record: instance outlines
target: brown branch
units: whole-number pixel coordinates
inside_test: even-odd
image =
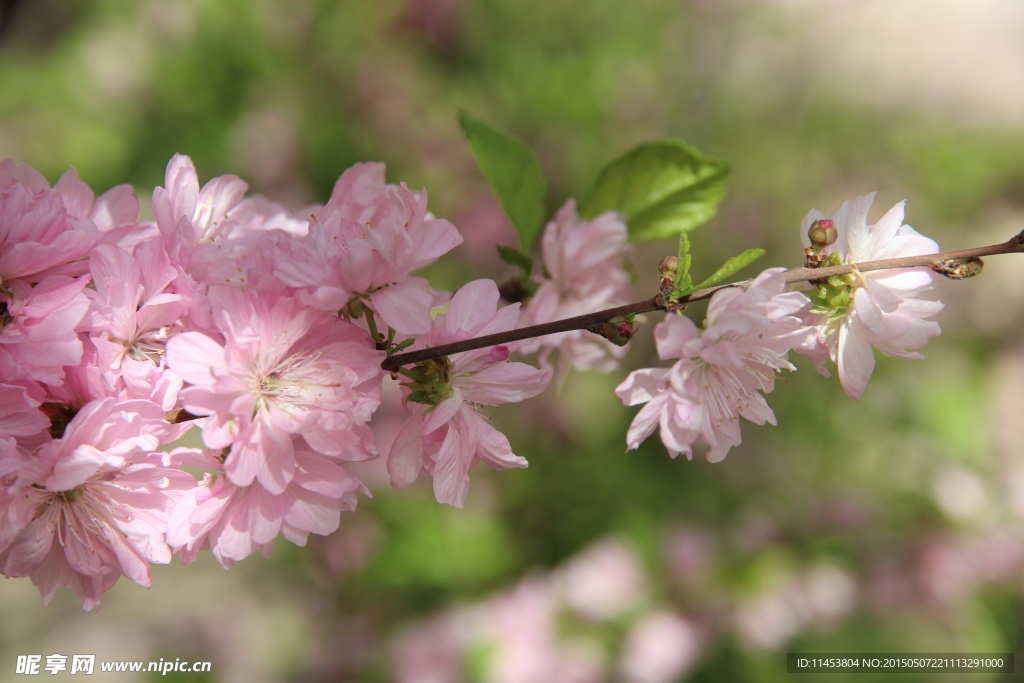
[[[661,293],[650,299],[585,315],[517,329],[424,349],[392,355],[381,363],[384,371],[393,371],[402,366],[476,349],[542,336],[580,329],[595,332],[606,322],[617,317],[672,308],[676,310],[688,303],[710,298],[716,291],[729,287],[749,287],[752,279],[698,290],[671,302]],[[948,262],[972,259],[999,254],[1024,252],[1024,231],[1005,243],[983,247],[958,250],[926,255],[912,256],[819,268],[796,267],[787,271],[782,275],[788,283],[796,283],[859,272],[899,268],[926,267],[941,273],[948,270]]]

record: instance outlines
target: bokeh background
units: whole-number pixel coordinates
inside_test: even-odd
[[[719,464],[670,460],[656,438],[626,454],[624,436],[633,414],[611,392],[626,373],[570,375],[538,399],[492,412],[530,468],[498,473],[476,468],[466,510],[438,506],[427,483],[393,493],[380,463],[354,468],[374,492],[335,534],[300,549],[280,540],[270,560],[252,557],[226,573],[207,554],[193,566],[157,566],[149,592],[123,579],[91,615],[65,590],[46,609],[28,580],[0,581],[0,680],[14,680],[16,654],[95,653],[100,660],[209,660],[213,674],[110,675],[118,681],[627,682],[787,681],[785,652],[1016,652],[1024,670],[1024,290],[1019,259],[1003,255],[973,281],[940,283],[931,295],[948,303],[922,361],[881,359],[862,401],[854,402],[803,362],[771,396],[779,427],[743,425],[744,443]],[[514,234],[478,172],[455,122],[462,108],[532,145],[549,180],[549,209],[584,193],[600,166],[643,140],[675,136],[735,165],[729,193],[716,218],[693,235],[697,275],[747,246],[767,247],[766,265],[797,265],[802,259],[796,227],[812,205],[830,214],[842,200],[878,190],[874,216],[908,198],[908,222],[949,249],[1000,242],[1024,228],[1024,6],[1014,0],[97,0],[7,0],[0,4],[0,156],[35,165],[53,182],[71,164],[95,190],[132,182],[145,208],[173,152],[191,154],[203,179],[226,173],[240,174],[258,192],[296,208],[326,199],[337,176],[354,161],[383,160],[390,180],[429,189],[431,210],[459,225],[467,243],[427,271],[435,287],[453,289],[473,278],[512,275],[493,253],[495,240],[514,245]],[[675,245],[653,242],[634,251],[638,298],[651,295],[658,262]],[[872,675],[871,681],[1020,680],[1012,675]],[[652,365],[651,316],[627,358],[625,370]],[[384,410],[373,425],[385,449],[403,415]]]

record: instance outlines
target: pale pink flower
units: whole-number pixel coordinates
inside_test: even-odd
[[[575,556],[556,573],[556,583],[566,604],[579,614],[593,621],[605,621],[622,614],[641,603],[648,593],[648,583],[641,559],[633,548],[621,540],[609,538],[597,542]]]
[[[90,279],[86,275],[75,279],[64,276],[53,275],[45,278],[34,286],[21,279],[5,282],[4,286],[10,295],[0,292],[0,374],[6,381],[29,380],[55,385],[64,379],[64,366],[76,366],[82,361],[83,344],[75,330],[85,316],[90,303],[82,291]]]
[[[18,499],[22,507],[7,506],[2,509],[4,536],[9,536],[9,527],[26,519],[23,498],[32,501],[32,517],[0,553],[0,572],[9,577],[30,577],[40,589],[45,604],[50,602],[58,587],[66,584],[81,600],[84,609],[98,608],[102,595],[122,574],[148,588],[151,582],[149,563],[169,563],[171,552],[164,540],[167,518],[177,499],[196,484],[192,475],[160,465],[161,455],[153,452],[173,434],[160,407],[150,402],[103,399],[85,406],[69,424],[63,438],[47,443],[29,458],[8,452],[0,456],[0,475],[8,495]]]
[[[64,381],[58,385],[46,385],[46,403],[60,404],[73,413],[90,402],[104,398],[115,398],[121,401],[141,399],[155,403],[167,411],[177,407],[177,396],[183,385],[182,379],[166,368],[166,361],[162,357],[157,364],[149,360],[137,361],[126,358],[122,360],[120,372],[114,373],[110,367],[110,357],[99,353],[94,343],[101,340],[88,338],[84,340],[84,350],[81,363],[73,367],[66,365]],[[181,433],[174,438],[179,437],[192,426],[191,421],[172,426]]]
[[[88,218],[103,235],[103,241],[110,243],[115,243],[129,250],[141,238],[151,238],[157,235],[156,227],[151,224],[137,224],[140,206],[131,185],[125,184],[115,186],[97,198],[93,190],[79,178],[76,170],[72,167],[58,180],[53,189],[60,193],[69,217],[77,221]]]
[[[626,290],[630,279],[624,267],[627,233],[626,225],[616,213],[608,212],[588,221],[579,220],[574,200],[569,200],[547,225],[542,238],[543,270],[532,278],[540,286],[524,307],[520,326],[534,325],[586,314],[627,303]],[[541,352],[541,362],[546,363],[553,350],[559,349],[563,360],[579,370],[595,368],[605,371],[614,370],[626,349],[589,332],[577,330],[530,339],[519,350],[524,353]]]
[[[300,288],[305,303],[323,310],[339,311],[355,300],[363,300],[379,317],[378,328],[384,330],[385,324],[406,335],[425,334],[431,327],[430,308],[446,300],[422,278],[410,276],[411,272],[425,266],[462,242],[457,229],[448,221],[436,218],[428,212],[426,191],[412,192],[404,184],[394,185],[384,183],[384,163],[361,163],[350,168],[338,179],[328,203],[312,216],[308,236],[300,242],[293,243],[291,253],[277,262],[275,274],[289,286]]]
[[[223,237],[225,218],[244,198],[248,185],[236,176],[228,175],[214,178],[200,189],[195,166],[188,156],[176,154],[168,164],[165,175],[166,188],[156,187],[153,194],[153,211],[167,251],[173,261],[179,264],[191,273],[206,261],[205,255],[195,253],[200,244],[210,244]],[[204,277],[193,275],[197,280],[204,281]]]
[[[191,385],[180,393],[181,404],[192,414],[210,416],[203,421],[203,440],[210,449],[232,448],[224,466],[228,476],[236,486],[249,486],[255,479],[271,493],[283,493],[295,472],[291,434],[300,434],[314,450],[346,460],[360,460],[375,456],[371,433],[366,425],[379,402],[383,353],[375,350],[366,333],[348,323],[301,305],[295,298],[273,298],[257,292],[244,293],[225,287],[215,288],[216,320],[225,338],[224,344],[198,332],[179,333],[166,344],[170,369]]]
[[[514,454],[506,437],[491,426],[479,411],[479,406],[518,402],[542,392],[551,377],[551,369],[538,369],[526,364],[508,362],[509,353],[517,347],[518,342],[461,353],[432,362],[444,378],[441,385],[432,387],[427,403],[413,403],[408,392],[413,412],[397,436],[388,457],[388,468],[394,488],[402,488],[414,482],[422,468],[432,474],[435,496],[439,502],[462,507],[469,485],[469,468],[479,460],[499,469],[526,467],[526,460]],[[455,294],[446,314],[438,315],[429,334],[418,340],[412,349],[438,345],[513,329],[519,314],[518,303],[498,310],[499,292],[493,280],[477,280],[466,285]]]
[[[90,327],[92,339],[109,371],[119,375],[125,360],[146,361],[151,363],[163,353],[167,340],[180,319],[189,310],[189,303],[183,296],[165,291],[177,274],[156,239],[137,244],[132,254],[113,244],[100,245],[91,253],[90,266],[96,289],[89,292],[94,303]]]
[[[294,444],[295,471],[283,493],[272,493],[258,483],[242,487],[235,485],[223,474],[206,474],[203,481],[179,500],[168,522],[167,540],[184,562],[191,562],[202,548],[209,547],[223,567],[227,568],[261,548],[268,556],[274,540],[279,534],[298,546],[305,546],[309,533],[327,535],[338,529],[341,511],[353,511],[357,505],[356,492],[369,493],[358,479],[350,475],[340,466],[301,443]],[[205,462],[190,461],[210,469],[220,469],[220,463],[207,455]]]
[[[629,683],[672,683],[680,680],[683,674],[695,664],[703,649],[704,636],[696,626],[683,617],[666,610],[658,610],[646,614],[634,624],[625,640],[619,667],[623,680]]]
[[[786,285],[780,267],[761,273],[746,290],[736,287],[720,290],[711,298],[704,331],[700,331],[692,321],[682,315],[670,315],[655,328],[659,358],[680,358],[673,367],[645,369],[633,372],[615,391],[626,405],[648,404],[636,415],[627,435],[629,448],[634,449],[660,426],[661,439],[673,457],[682,452],[692,459],[692,445],[699,438],[709,445],[708,461],[721,461],[731,448],[741,442],[739,416],[758,424],[776,423],[774,414],[759,392],[768,393],[773,390],[775,374],[780,369],[795,369],[787,360],[788,351],[805,342],[810,332],[795,315],[807,305],[807,299],[799,292],[784,293]]]
[[[153,194],[153,210],[160,235],[167,254],[179,271],[174,288],[175,293],[185,295],[195,306],[202,303],[203,285],[223,284],[248,285],[249,270],[253,265],[258,243],[269,233],[278,232],[300,237],[306,234],[307,220],[293,216],[285,207],[260,197],[244,197],[249,186],[237,176],[229,175],[214,178],[200,188],[196,169],[189,157],[177,153],[168,164],[165,177],[165,187],[157,187]],[[196,321],[200,330],[206,327],[202,322]]]
[[[916,295],[931,287],[935,275],[926,267],[856,272],[850,277],[849,304],[826,312],[813,311],[805,316],[805,323],[817,328],[817,341],[810,350],[794,349],[809,355],[823,373],[827,374],[821,367],[825,350],[838,367],[840,381],[848,396],[859,399],[874,369],[873,345],[886,355],[907,358],[922,358],[922,354],[907,350],[922,347],[928,338],[940,334],[939,325],[928,319],[944,308],[941,302],[916,299]],[[836,253],[844,264],[909,256],[939,253],[938,244],[903,223],[905,202],[898,203],[874,225],[867,225],[867,215],[875,193],[857,198],[852,205],[847,201],[830,217],[839,233],[837,241],[822,251],[827,254]],[[801,236],[805,246],[811,246],[806,232],[813,222],[825,218],[819,210],[813,208],[801,222]]]
[[[45,397],[42,387],[30,381],[18,384],[0,384],[0,437],[32,437],[49,428],[50,422],[39,408]]]
[[[0,162],[0,284],[18,278],[34,283],[50,275],[78,276],[87,272],[88,266],[84,259],[101,235],[89,218],[73,219],[65,207],[61,192],[51,188],[43,176],[29,166],[5,160]]]

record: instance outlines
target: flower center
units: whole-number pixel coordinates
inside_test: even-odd
[[[862,277],[858,272],[834,276],[815,282],[814,288],[807,294],[813,304],[812,312],[826,315],[832,321],[844,318],[849,313],[853,303],[855,290],[861,286]],[[844,265],[838,253],[832,251],[820,267]]]
[[[261,408],[274,408],[293,412],[305,409],[311,405],[320,403],[328,393],[338,388],[340,384],[327,382],[328,376],[325,370],[316,363],[319,353],[307,354],[299,353],[284,359],[271,368],[255,374],[257,381],[254,390],[257,395],[256,412]]]
[[[408,401],[434,406],[438,405],[449,397],[452,392],[451,363],[449,357],[445,357],[418,362],[412,369],[400,368],[399,372],[411,380],[402,384],[409,388],[411,392],[407,397]]]

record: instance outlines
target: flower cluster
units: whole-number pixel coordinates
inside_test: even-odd
[[[378,457],[368,423],[380,403],[385,352],[514,327],[519,306],[498,309],[497,285],[489,281],[473,283],[455,295],[447,314],[432,318],[431,309],[449,298],[412,273],[462,242],[455,226],[428,213],[426,192],[385,183],[383,164],[360,164],[342,174],[327,204],[298,215],[261,197],[246,197],[247,184],[235,176],[217,177],[201,187],[191,159],[177,154],[168,165],[165,185],[152,192],[153,222],[139,221],[139,204],[129,186],[119,186],[97,198],[72,169],[52,187],[36,170],[7,161],[0,164],[0,574],[31,578],[48,602],[61,584],[73,590],[90,610],[122,575],[148,587],[150,563],[189,562],[208,547],[225,568],[261,549],[266,555],[279,535],[302,546],[310,533],[327,534],[337,529],[342,511],[355,509],[357,492],[370,493],[343,465]],[[422,466],[433,474],[439,501],[461,506],[468,484],[467,470],[477,458],[499,467],[525,466],[504,437],[480,416],[480,405],[515,402],[542,391],[551,373],[508,361],[510,347],[500,346],[443,359],[450,381],[427,402],[408,396],[416,436],[392,450],[396,487],[409,484]],[[203,448],[180,447],[176,442],[194,427],[201,430]]]
[[[939,334],[939,325],[927,319],[942,309],[943,303],[914,298],[932,285],[934,274],[926,268],[905,268],[853,273],[817,280],[808,292],[788,291],[780,269],[768,269],[745,286],[721,289],[712,296],[703,331],[686,317],[669,315],[655,330],[659,357],[680,359],[671,367],[633,371],[615,391],[626,405],[646,404],[634,419],[627,436],[629,448],[636,448],[659,427],[662,441],[673,457],[683,452],[691,459],[693,445],[699,437],[708,445],[707,459],[717,463],[740,441],[739,416],[758,424],[776,423],[775,416],[761,394],[773,391],[776,371],[796,369],[788,360],[788,351],[807,355],[818,370],[827,376],[823,361],[830,357],[837,365],[841,384],[848,395],[859,400],[874,367],[873,346],[888,355],[921,359],[921,354],[906,350],[922,347],[929,337]],[[875,193],[859,197],[852,206],[846,201],[828,220],[815,208],[802,220],[801,235],[810,266],[818,267],[938,253],[938,245],[903,223],[903,201],[889,210],[877,224],[867,225],[867,214]]]
[[[52,187],[37,171],[8,161],[0,162],[0,574],[32,579],[48,602],[63,584],[92,610],[121,575],[148,587],[151,563],[190,562],[207,547],[225,568],[258,551],[268,554],[278,536],[303,546],[310,534],[330,534],[367,489],[344,466],[379,456],[369,424],[382,399],[383,361],[393,354],[466,341],[622,304],[628,279],[623,263],[627,233],[622,218],[611,212],[581,222],[571,200],[545,229],[535,294],[524,304],[501,305],[497,283],[478,279],[449,296],[413,274],[463,241],[454,225],[429,213],[426,192],[386,183],[382,163],[358,164],[341,175],[327,204],[298,214],[261,197],[247,196],[247,185],[234,175],[215,178],[201,187],[191,159],[177,154],[152,197],[154,221],[139,221],[139,203],[126,185],[97,196],[71,169]],[[858,399],[873,369],[872,345],[887,354],[908,357],[939,329],[928,320],[942,304],[913,298],[932,283],[930,272],[909,269],[823,278],[809,292],[789,291],[781,269],[769,269],[746,285],[724,288],[711,299],[703,329],[673,313],[655,331],[659,356],[677,360],[671,368],[635,370],[616,392],[628,406],[645,403],[628,433],[632,449],[657,429],[670,453],[691,455],[698,439],[709,445],[709,460],[720,461],[741,439],[738,421],[776,422],[764,398],[792,351],[808,354],[818,367],[831,355],[847,393]],[[564,367],[613,369],[629,334],[600,337],[581,330],[466,349],[394,366],[407,415],[386,460],[392,486],[403,489],[427,471],[438,502],[461,508],[469,490],[469,469],[479,461],[501,470],[527,466],[485,416],[485,407],[522,401],[543,392],[553,374],[549,358],[557,349]],[[833,265],[937,251],[937,245],[902,224],[902,203],[871,227],[865,222],[871,195],[842,206],[830,220],[813,210],[804,221],[809,266]],[[517,352],[540,352],[541,368],[509,360]],[[192,429],[201,430],[203,449],[176,443]]]

